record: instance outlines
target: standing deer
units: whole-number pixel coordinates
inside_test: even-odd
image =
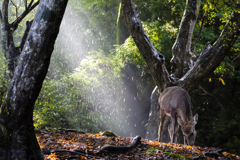
[[[193,118],[191,108],[191,101],[187,91],[186,91],[180,87],[176,86],[172,87],[170,87],[164,90],[161,94],[158,101],[160,105],[160,120],[159,133],[158,140],[159,142],[161,138],[161,134],[163,126],[163,125],[166,115],[170,116],[171,118],[171,122],[168,127],[169,134],[170,136],[171,142],[172,144],[174,139],[176,120],[181,127],[181,128],[184,138],[184,144],[186,144],[186,139],[188,144],[189,145],[193,145],[195,140],[196,135],[195,126],[197,123],[198,118],[198,114],[196,114]]]

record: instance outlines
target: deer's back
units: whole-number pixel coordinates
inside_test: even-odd
[[[162,92],[159,98],[159,102],[161,109],[165,111],[167,115],[169,115],[170,117],[171,110],[175,110],[177,113],[178,117],[182,117],[186,115],[186,118],[190,118],[192,116],[191,113],[191,103],[190,98],[187,92],[188,91],[186,91],[180,87],[176,86],[172,87],[169,87]]]

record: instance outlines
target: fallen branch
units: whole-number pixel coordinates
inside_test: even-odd
[[[104,145],[102,149],[103,150],[110,152],[126,152],[130,151],[135,148],[140,144],[141,144],[141,138],[140,136],[136,136],[133,140],[131,144],[126,146],[118,146],[108,145]]]
[[[222,151],[222,149],[218,149],[218,150],[211,152],[207,152],[203,153],[205,154],[205,156],[213,158],[217,158],[216,159],[219,157],[226,157],[219,151]],[[220,152],[220,153],[219,154],[219,152]]]

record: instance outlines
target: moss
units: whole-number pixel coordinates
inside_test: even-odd
[[[176,159],[174,158],[179,159],[186,159],[186,157],[181,155],[169,152],[164,152],[164,154],[168,155],[170,157]]]
[[[149,148],[145,151],[142,152],[148,155],[156,153],[157,148],[151,147],[152,148]]]
[[[104,131],[102,134],[102,136],[113,137],[117,137],[117,136],[114,132],[110,131]]]

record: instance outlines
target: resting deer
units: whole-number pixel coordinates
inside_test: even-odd
[[[196,114],[193,118],[191,108],[191,101],[187,91],[186,91],[180,87],[174,86],[175,87],[170,87],[164,90],[161,94],[158,101],[160,105],[160,123],[158,140],[159,142],[161,138],[161,134],[163,126],[163,125],[166,115],[170,116],[171,118],[171,122],[168,127],[169,134],[170,136],[171,142],[172,144],[174,139],[176,120],[181,127],[181,128],[184,138],[184,144],[186,144],[186,140],[189,145],[193,145],[195,140],[196,135],[195,126],[197,123],[198,118],[198,114]]]

